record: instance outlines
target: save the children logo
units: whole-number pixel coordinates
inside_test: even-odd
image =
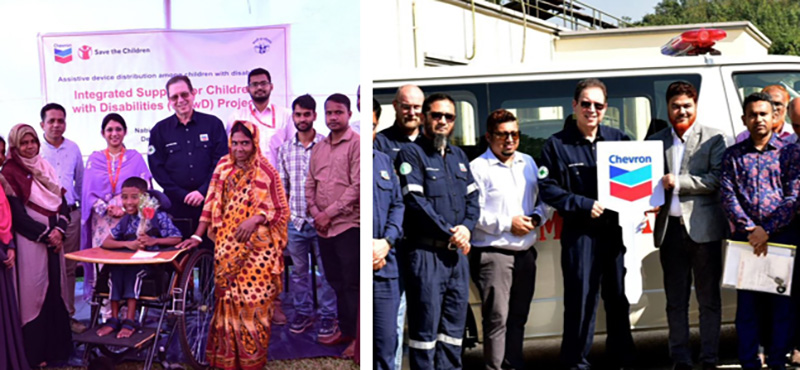
[[[80,59],[86,60],[90,59],[92,50],[92,47],[87,45],[83,45],[82,47],[78,49],[78,55]]]
[[[611,196],[632,202],[643,198],[649,196],[653,193],[652,178],[652,158],[649,156],[624,156],[612,155],[609,157],[610,183],[610,194]],[[623,169],[620,165],[625,165]]]
[[[72,44],[54,44],[54,53],[56,62],[64,64],[69,63],[72,59]]]

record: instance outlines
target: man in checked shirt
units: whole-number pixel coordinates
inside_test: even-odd
[[[796,145],[786,146],[771,129],[777,115],[770,96],[763,93],[753,93],[744,100],[742,119],[750,134],[750,138],[727,149],[722,160],[721,192],[723,209],[735,228],[733,240],[748,241],[756,255],[766,255],[768,242],[792,244],[797,244],[796,226],[789,226],[796,211],[798,183],[795,169],[789,166],[800,159]],[[771,333],[766,350],[766,362],[770,369],[785,369],[786,354],[791,350],[792,304],[789,296],[744,290],[737,290],[737,311],[735,320],[738,339],[738,356],[743,369],[761,369],[762,363],[758,356],[758,346],[764,330],[762,315],[767,315]]]
[[[282,144],[278,151],[277,167],[288,196],[291,213],[291,217],[288,232],[289,238],[287,250],[292,259],[293,268],[291,272],[291,277],[295,315],[290,324],[289,330],[298,335],[314,324],[314,317],[311,276],[314,272],[309,269],[309,254],[312,250],[320,275],[319,304],[320,324],[317,331],[317,337],[321,344],[332,338],[336,331],[336,295],[326,279],[320,256],[318,240],[313,218],[308,212],[305,195],[305,187],[308,170],[308,165],[312,149],[317,143],[323,140],[324,136],[316,132],[313,126],[316,116],[316,102],[310,95],[306,94],[295,99],[292,105],[292,118],[297,132],[293,137]]]

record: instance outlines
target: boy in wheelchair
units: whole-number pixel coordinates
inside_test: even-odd
[[[179,243],[182,239],[180,231],[175,227],[167,213],[148,203],[148,182],[138,177],[132,177],[125,180],[122,185],[121,196],[125,214],[103,242],[102,247],[109,249],[150,250],[158,250],[159,246],[173,246]],[[109,273],[109,293],[111,304],[112,317],[96,332],[98,336],[104,336],[119,330],[117,338],[128,338],[139,328],[139,324],[135,321],[136,301],[141,291],[142,279],[148,272],[145,265],[119,265],[105,264],[104,269]],[[120,322],[119,317],[120,303],[124,300],[127,307],[126,318]]]

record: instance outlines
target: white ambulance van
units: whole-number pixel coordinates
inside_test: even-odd
[[[667,103],[664,95],[669,84],[678,80],[690,81],[699,91],[697,123],[717,128],[724,132],[729,145],[733,143],[734,136],[745,129],[741,119],[743,97],[772,84],[782,84],[793,98],[800,95],[800,57],[776,56],[769,55],[751,59],[716,56],[692,56],[646,60],[626,60],[623,55],[617,61],[600,63],[588,60],[516,70],[496,69],[481,71],[459,67],[432,68],[406,73],[386,74],[374,80],[374,96],[382,105],[381,129],[390,126],[395,118],[391,103],[397,88],[405,84],[417,84],[427,94],[438,92],[447,93],[456,100],[458,117],[451,142],[463,148],[472,159],[487,149],[484,137],[488,113],[499,108],[510,109],[518,118],[522,135],[519,150],[539,159],[542,146],[547,138],[561,129],[567,116],[572,113],[571,104],[576,82],[589,77],[599,78],[607,85],[609,105],[603,124],[618,128],[637,140],[644,140],[648,135],[668,126]],[[540,228],[541,239],[535,246],[538,252],[536,285],[526,330],[527,338],[560,336],[563,328],[563,287],[560,260],[561,219],[556,215]],[[636,245],[628,247],[628,252],[642,257],[642,271],[627,271],[641,277],[643,290],[638,301],[631,300],[630,321],[635,330],[667,328],[662,272],[658,251],[653,245],[652,230],[654,219],[651,215],[646,226],[640,229]],[[480,335],[480,301],[473,284],[470,302],[471,314],[468,323],[468,336]],[[732,323],[735,317],[735,290],[723,289],[723,323]],[[605,331],[605,316],[601,304],[596,328],[598,333]],[[698,322],[697,301],[692,297],[690,319],[695,326]]]

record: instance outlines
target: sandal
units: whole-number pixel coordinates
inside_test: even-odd
[[[137,332],[141,327],[136,321],[130,319],[126,319],[122,321],[122,328],[118,334],[117,333],[117,338],[127,338]],[[126,329],[128,331],[127,335],[123,336],[123,334]]]
[[[107,319],[104,325],[96,331],[96,334],[101,337],[106,335],[111,334],[119,330],[120,328],[120,321],[116,318],[111,318]],[[98,333],[105,328],[110,328],[112,329],[108,332],[103,334]]]

